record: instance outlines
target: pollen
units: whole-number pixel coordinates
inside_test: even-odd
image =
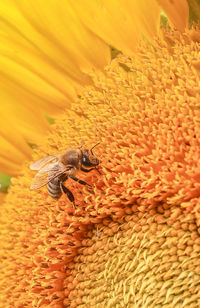
[[[199,27],[197,26],[182,35],[177,31],[167,30],[152,45],[145,41],[141,42],[134,57],[119,54],[103,72],[95,71],[89,72],[94,85],[86,87],[73,104],[71,109],[63,110],[63,114],[58,117],[52,131],[42,142],[35,146],[34,160],[63,151],[71,147],[92,148],[96,143],[100,144],[93,150],[101,163],[97,169],[88,173],[78,172],[77,177],[92,185],[92,189],[69,180],[63,184],[75,194],[75,208],[64,194],[58,201],[50,199],[46,187],[33,191],[29,189],[34,174],[29,168],[30,162],[25,163],[21,176],[14,179],[6,200],[1,207],[0,230],[0,257],[1,269],[0,307],[53,307],[57,308],[72,307],[198,307],[200,303],[199,299],[200,261],[199,257],[200,247],[200,88],[199,78],[200,54]]]

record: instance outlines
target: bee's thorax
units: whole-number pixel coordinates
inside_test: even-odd
[[[81,159],[82,153],[80,149],[74,148],[70,148],[72,149],[68,149],[61,157],[60,162],[65,166],[69,165],[74,167],[74,169],[80,169],[81,163]],[[71,172],[74,174],[74,172],[73,167]]]

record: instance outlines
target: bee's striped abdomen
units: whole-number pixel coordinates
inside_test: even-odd
[[[54,179],[47,184],[48,191],[50,196],[54,199],[57,200],[61,197],[62,193],[60,186],[60,179],[56,178]]]

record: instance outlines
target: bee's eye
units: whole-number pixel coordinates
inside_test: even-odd
[[[89,161],[88,157],[84,156],[83,155],[82,162],[84,164],[88,164],[89,162]]]
[[[82,159],[83,163],[86,162],[86,157],[83,157]]]
[[[91,163],[88,157],[84,155],[82,158],[82,164],[87,167],[91,166]]]

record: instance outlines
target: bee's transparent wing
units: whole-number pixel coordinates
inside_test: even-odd
[[[51,163],[52,164],[57,162],[58,160],[58,156],[60,155],[50,155],[52,156],[47,156],[40,159],[34,162],[30,165],[30,169],[33,170],[39,170],[45,166],[46,165]]]
[[[62,166],[58,164],[60,163],[54,163],[46,165],[44,167],[40,169],[33,179],[30,188],[31,190],[37,189],[47,184],[55,178],[60,176],[69,170],[69,166]]]

